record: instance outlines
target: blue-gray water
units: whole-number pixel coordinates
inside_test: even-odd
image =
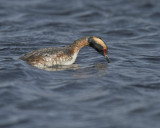
[[[0,3],[0,128],[159,128],[160,126],[160,0],[136,0],[132,1],[126,0],[76,0],[1,0]],[[110,64],[99,54],[91,48],[87,47],[81,50],[73,67],[58,71],[46,71],[35,68],[18,59],[23,54],[39,48],[55,46],[63,46],[71,43],[78,38],[92,35],[100,37],[107,43],[109,50],[109,56],[111,60]]]

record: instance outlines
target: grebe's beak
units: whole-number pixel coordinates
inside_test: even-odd
[[[108,56],[106,55],[104,56],[108,62],[109,64],[110,62],[110,60]]]
[[[104,56],[108,62],[109,64],[110,62],[110,60],[107,54],[107,50],[105,48],[104,51]]]

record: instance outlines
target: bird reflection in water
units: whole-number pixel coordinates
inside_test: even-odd
[[[78,70],[79,69],[78,64],[74,64],[70,65],[58,65],[50,67],[40,68],[38,69],[40,69],[48,71],[58,71],[71,70]]]
[[[75,64],[69,65],[59,65],[50,67],[40,68],[38,69],[49,71],[57,71],[72,70],[77,70],[81,69],[83,72],[85,69],[85,73],[86,71],[90,72],[87,70],[94,70],[92,69],[99,71],[106,71],[107,67],[106,63],[95,63],[95,64],[88,66]]]

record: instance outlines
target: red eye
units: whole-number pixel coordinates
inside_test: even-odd
[[[106,55],[106,51],[107,52],[105,48],[104,49],[104,55]]]

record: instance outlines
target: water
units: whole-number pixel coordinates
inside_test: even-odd
[[[132,1],[124,0],[94,0],[90,1],[84,0],[29,0],[1,0],[0,3],[0,127],[3,128],[68,128],[158,128],[160,127],[160,67],[160,14],[160,4],[159,0],[136,0]],[[23,54],[39,48],[55,46],[63,46],[71,43],[78,38],[92,35],[100,37],[107,43],[109,50],[109,56],[112,62],[107,65],[106,59],[91,48],[87,47],[81,50],[75,64],[70,67],[56,71],[46,71],[35,68],[18,59]]]

